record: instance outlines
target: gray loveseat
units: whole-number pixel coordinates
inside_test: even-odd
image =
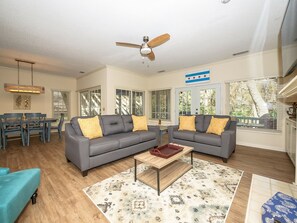
[[[205,133],[210,123],[212,115],[196,115],[195,122],[196,132],[190,131],[178,131],[178,125],[168,127],[169,141],[175,143],[188,146],[194,147],[194,151],[212,155],[218,156],[222,158],[225,163],[231,155],[235,151],[236,143],[236,121],[232,121],[230,116],[218,115],[214,115],[214,117],[219,118],[228,118],[229,120],[226,125],[225,129],[221,136],[213,134]]]
[[[114,161],[157,146],[159,141],[159,126],[148,126],[148,131],[139,131],[133,132],[133,123],[131,115],[103,115],[99,117],[100,125],[104,136],[100,138],[91,139],[84,137],[82,133],[78,122],[78,118],[90,118],[88,117],[76,117],[72,118],[69,124],[65,124],[65,155],[68,162],[71,162],[81,170],[83,176],[87,175],[89,169]]]

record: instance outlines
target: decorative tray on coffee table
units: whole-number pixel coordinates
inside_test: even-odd
[[[150,154],[154,155],[159,157],[166,158],[166,159],[182,151],[183,149],[183,147],[171,144],[168,144],[161,146],[157,148],[153,149],[150,150]]]

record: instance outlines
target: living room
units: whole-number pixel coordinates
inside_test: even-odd
[[[11,112],[15,113],[38,112],[44,113],[49,117],[56,117],[53,101],[53,91],[68,92],[66,123],[73,117],[85,115],[82,100],[84,92],[96,90],[100,93],[100,115],[109,115],[117,113],[120,108],[116,99],[119,94],[138,92],[143,92],[142,111],[150,125],[158,125],[161,120],[163,126],[178,124],[179,92],[204,87],[203,89],[216,89],[216,101],[215,114],[231,115],[230,96],[230,85],[235,82],[245,82],[251,80],[275,80],[280,77],[278,39],[282,21],[288,1],[272,2],[264,1],[249,3],[240,3],[233,0],[226,3],[216,1],[209,4],[217,9],[214,13],[220,14],[223,22],[226,11],[241,10],[240,4],[247,4],[248,9],[254,9],[250,4],[256,4],[254,12],[246,10],[243,14],[243,20],[252,15],[259,20],[252,28],[241,26],[243,30],[235,30],[242,33],[244,29],[255,30],[249,34],[249,42],[241,45],[241,40],[229,36],[231,27],[224,23],[227,33],[219,46],[223,49],[225,39],[228,55],[219,53],[209,60],[209,55],[216,55],[216,48],[208,46],[208,54],[192,54],[190,56],[204,59],[190,59],[184,65],[179,62],[180,58],[177,54],[183,50],[180,37],[175,34],[173,23],[162,21],[160,26],[149,33],[143,33],[145,29],[154,28],[150,25],[142,27],[134,34],[119,35],[111,36],[112,28],[106,39],[110,39],[108,47],[104,48],[104,42],[98,43],[94,51],[108,51],[99,56],[92,51],[87,52],[83,49],[86,43],[72,42],[78,46],[72,50],[66,40],[61,43],[56,42],[58,47],[51,52],[50,46],[34,51],[26,51],[21,48],[34,48],[34,37],[25,31],[30,42],[23,43],[21,34],[30,19],[20,22],[23,14],[26,18],[30,18],[22,7],[15,8],[19,24],[9,25],[12,20],[4,10],[17,4],[11,4],[7,1],[1,2],[3,14],[1,18],[0,28],[6,33],[13,29],[11,38],[18,43],[16,47],[9,40],[9,35],[0,40],[1,53],[0,80],[0,114]],[[41,182],[36,205],[27,205],[19,218],[19,222],[53,222],[104,222],[104,217],[82,192],[82,189],[133,167],[133,156],[116,161],[90,170],[88,176],[82,177],[79,170],[72,164],[66,162],[64,151],[65,143],[65,136],[60,140],[53,133],[51,143],[42,144],[37,137],[33,139],[31,145],[25,148],[20,145],[19,139],[9,141],[6,150],[0,150],[0,167],[10,167],[12,172],[35,167],[41,168]],[[292,103],[282,103],[278,101],[274,106],[277,111],[277,127],[269,129],[253,127],[237,127],[236,139],[237,149],[225,165],[220,158],[194,152],[194,157],[199,158],[245,171],[241,180],[242,190],[237,191],[226,222],[243,222],[245,218],[252,175],[254,173],[289,183],[294,181],[295,168],[286,153],[286,111]],[[118,47],[114,42],[119,41],[141,43],[143,35],[149,35],[151,39],[167,32],[170,34],[170,39],[154,49],[156,57],[154,62],[140,55],[138,50]],[[15,95],[5,91],[4,83],[17,83],[30,86],[34,76],[34,85],[44,86],[45,94],[30,95],[30,109],[15,108]],[[165,118],[153,117],[152,106],[152,92],[167,91],[169,95]],[[209,70],[210,80],[204,83],[191,85],[186,84],[185,75],[199,72]],[[49,2],[45,5],[50,8],[47,13],[56,13],[57,18],[63,18],[55,5]],[[21,63],[18,69],[16,59],[35,61],[33,74],[27,63]],[[182,41],[191,41],[197,52],[204,42],[195,42],[194,38],[186,38]],[[212,37],[225,30],[208,30],[210,43],[214,44]],[[77,56],[72,62],[70,55],[76,51],[85,56],[88,52],[93,57]],[[122,19],[127,26],[131,18],[116,17],[114,23],[120,23]],[[81,12],[75,21],[79,28],[85,30],[78,19],[87,16]],[[66,16],[62,28],[74,29]],[[51,23],[50,31],[54,23],[49,22],[36,26],[44,31]],[[185,10],[190,9],[182,4],[174,4],[174,13],[180,7]],[[114,65],[106,59],[111,56],[112,48],[116,48],[114,52]],[[68,49],[72,52],[63,59],[61,52]],[[174,17],[162,2],[162,11]],[[117,3],[116,14],[121,12],[122,3]],[[76,12],[80,2],[76,2],[71,9]],[[234,47],[228,48],[230,41],[227,36],[235,42]],[[263,24],[263,18],[269,14],[267,10],[275,16],[266,17],[267,21]],[[147,10],[152,12],[157,3],[153,3]],[[105,15],[103,9],[94,4],[95,8]],[[44,19],[39,13],[32,9],[34,15]],[[163,138],[163,144],[169,142],[166,134]],[[270,31],[269,35],[263,31],[263,25]],[[231,54],[246,50],[251,51],[236,55]],[[85,214],[77,209],[90,209]],[[47,204],[53,206],[60,202],[60,206],[49,208]],[[185,46],[185,51],[191,51],[190,45]],[[38,2],[41,11],[46,7]],[[89,40],[81,32],[83,41]],[[146,17],[142,14],[139,19],[145,21]],[[43,41],[37,38],[39,44],[46,45]],[[69,30],[65,30],[65,36],[69,37]],[[99,21],[101,29],[105,21]],[[201,6],[208,8],[206,1]],[[279,84],[278,91],[285,85]],[[95,42],[94,37],[90,38],[90,42]],[[195,107],[190,113],[195,115]],[[38,32],[39,38],[45,37]],[[29,4],[38,4],[29,0]],[[205,34],[200,38],[205,41]],[[289,78],[296,76],[296,71]],[[92,25],[89,29],[95,29]],[[92,21],[89,17],[87,21]]]

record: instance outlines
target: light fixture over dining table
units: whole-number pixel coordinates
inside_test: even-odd
[[[42,86],[37,86],[33,85],[33,65],[36,63],[34,62],[17,59],[14,59],[17,61],[18,69],[18,83],[16,84],[5,83],[4,86],[5,91],[13,93],[21,93],[38,94],[42,94],[45,92],[45,88]],[[31,85],[20,85],[19,80],[20,80],[19,76],[20,70],[20,63],[26,63],[31,64]]]

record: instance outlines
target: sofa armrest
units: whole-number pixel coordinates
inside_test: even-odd
[[[222,142],[221,157],[228,159],[231,154],[235,149],[236,145],[236,131],[232,130],[225,130],[222,134],[221,136]]]
[[[89,147],[90,141],[87,137],[77,135],[71,125],[72,124],[66,123],[65,126],[65,154],[66,158],[72,162],[74,164],[82,171],[88,170],[90,168]]]
[[[156,133],[157,144],[158,142],[159,144],[160,138],[160,126],[156,125],[148,125],[148,131],[152,131]]]
[[[9,168],[1,167],[0,167],[0,176],[2,176],[7,175],[10,171],[10,169]]]
[[[173,126],[168,126],[168,137],[169,143],[171,143],[173,139],[173,132],[178,130],[178,127],[180,126],[176,125],[171,125]]]

